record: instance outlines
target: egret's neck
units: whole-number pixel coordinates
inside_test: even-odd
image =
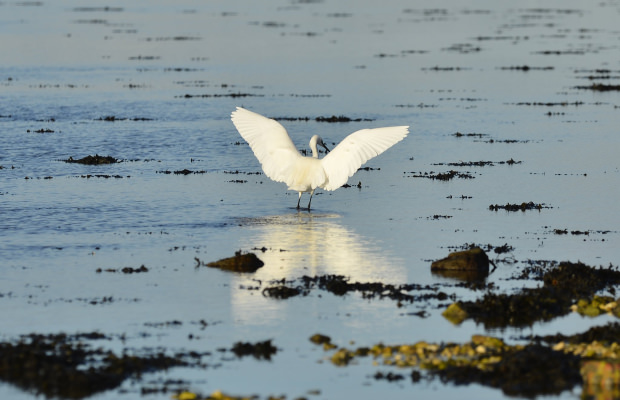
[[[319,158],[318,154],[317,143],[319,141],[319,137],[318,135],[314,135],[311,139],[309,143],[310,149],[311,147],[312,153],[314,158]]]
[[[316,144],[313,144],[311,148],[312,150],[312,156],[315,158],[319,158],[318,151]]]

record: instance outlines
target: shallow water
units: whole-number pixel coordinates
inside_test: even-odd
[[[430,262],[467,243],[513,246],[512,263],[502,262],[487,280],[508,291],[531,283],[511,280],[530,260],[578,260],[593,265],[618,265],[620,161],[617,156],[620,94],[575,88],[596,83],[618,85],[620,78],[619,1],[592,4],[578,1],[527,1],[509,7],[485,0],[466,7],[455,1],[415,3],[331,2],[151,2],[144,4],[107,3],[105,8],[79,2],[0,2],[0,133],[3,145],[0,152],[0,256],[3,272],[0,278],[3,341],[25,334],[99,331],[120,339],[96,344],[114,349],[160,347],[167,351],[192,350],[213,352],[205,370],[177,369],[144,377],[145,382],[185,378],[189,389],[207,394],[217,389],[236,395],[282,394],[314,398],[432,396],[451,399],[456,393],[490,399],[503,397],[502,392],[474,385],[463,388],[432,381],[417,384],[374,381],[371,362],[339,369],[323,359],[328,355],[307,340],[315,332],[327,334],[339,345],[433,341],[467,341],[474,332],[498,335],[509,341],[521,333],[575,333],[608,321],[607,317],[588,319],[573,315],[525,330],[486,331],[469,320],[456,328],[442,317],[439,303],[415,303],[399,309],[392,300],[365,300],[355,294],[341,298],[321,292],[286,300],[269,299],[249,288],[274,279],[295,279],[304,275],[343,274],[354,280],[429,285],[466,300],[480,294],[452,286],[455,281],[431,275]],[[281,121],[301,150],[317,131],[330,145],[360,128],[410,124],[410,135],[349,180],[354,187],[316,194],[312,212],[294,210],[298,195],[258,174],[260,166],[228,118],[237,105],[271,117],[307,118],[311,121]],[[196,267],[195,258],[208,262],[232,255],[236,250],[253,251],[267,264],[250,276]],[[271,362],[221,356],[216,349],[232,347],[235,342],[268,340],[280,349]],[[489,211],[489,205],[532,201],[550,207],[526,212]],[[113,156],[123,162],[90,167],[61,161],[96,154]],[[98,399],[138,397],[141,383],[127,382],[121,388],[92,397]],[[445,182],[411,176],[453,169],[474,177]],[[315,122],[314,117],[336,115],[373,121],[330,124]],[[34,396],[2,383],[0,397],[29,398]],[[130,275],[95,270],[147,266],[150,272]],[[447,163],[490,161],[495,165],[457,167]],[[589,235],[555,234],[553,230],[587,231]],[[185,169],[198,173],[187,175],[165,173]],[[407,314],[426,310],[427,319]],[[579,390],[559,397],[577,398]]]

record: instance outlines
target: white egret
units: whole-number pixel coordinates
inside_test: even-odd
[[[406,137],[408,133],[408,126],[398,126],[359,130],[349,135],[330,152],[319,135],[313,135],[309,143],[313,157],[302,156],[297,150],[284,127],[276,121],[237,106],[236,111],[232,112],[231,117],[233,123],[243,138],[248,142],[266,175],[274,181],[287,183],[289,189],[299,192],[297,210],[303,192],[310,192],[308,207],[309,211],[313,193],[317,187],[330,191],[338,189],[367,161],[383,152]],[[328,152],[324,158],[319,159],[317,145],[322,146]]]

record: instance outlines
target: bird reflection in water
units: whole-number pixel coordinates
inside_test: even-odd
[[[243,315],[243,319],[266,318],[266,313],[272,312],[275,318],[281,308],[287,308],[287,301],[275,301],[263,298],[257,291],[239,290],[239,285],[256,285],[260,280],[261,290],[271,281],[284,279],[293,280],[305,275],[311,276],[328,274],[343,275],[352,281],[365,282],[377,282],[401,284],[406,282],[407,274],[403,260],[387,255],[381,247],[370,240],[339,224],[340,216],[335,214],[295,213],[291,214],[252,218],[242,218],[235,221],[248,230],[241,241],[240,248],[253,250],[266,265],[251,276],[237,276],[238,282],[231,284],[232,305],[236,315]]]

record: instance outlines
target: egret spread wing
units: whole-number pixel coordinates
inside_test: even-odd
[[[241,135],[248,143],[262,166],[263,170],[268,177],[275,181],[289,183],[291,167],[298,158],[302,157],[297,150],[284,127],[276,121],[265,117],[259,114],[238,107],[231,115],[231,120]]]
[[[372,129],[365,129],[354,132],[348,136],[321,160],[324,169],[329,181],[323,188],[326,190],[335,190],[345,184],[350,177],[367,161],[383,152],[406,137],[408,133],[408,126],[397,126]]]

